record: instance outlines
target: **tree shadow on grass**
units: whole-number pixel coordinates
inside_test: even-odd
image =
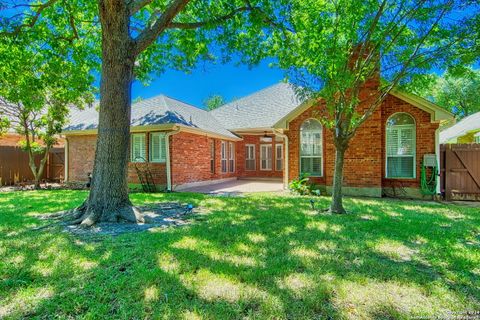
[[[478,304],[478,278],[471,279],[472,259],[453,253],[460,237],[465,237],[473,225],[472,211],[462,212],[466,217],[453,223],[446,213],[434,214],[434,207],[385,200],[347,199],[347,205],[354,214],[338,216],[316,214],[312,212],[307,198],[274,198],[270,197],[216,198],[198,195],[139,195],[132,196],[133,201],[146,202],[180,200],[207,207],[211,212],[204,220],[188,227],[108,238],[98,243],[84,243],[67,234],[56,232],[26,232],[17,238],[1,239],[9,246],[4,255],[14,260],[17,255],[25,257],[13,263],[7,261],[2,276],[7,305],[12,306],[12,301],[37,301],[27,308],[15,307],[6,315],[14,317],[55,315],[61,317],[121,318],[192,318],[197,315],[202,318],[334,318],[363,316],[371,318],[409,316],[424,309],[400,294],[405,293],[424,300],[426,308],[444,302],[436,291],[444,288],[446,297],[454,299],[450,307],[459,307],[460,303]],[[44,298],[35,299],[21,298],[31,288]],[[18,216],[17,225],[32,222]],[[38,211],[64,206],[62,202]],[[446,232],[442,226],[447,223],[453,224]],[[401,302],[400,307],[392,306],[392,301]],[[73,203],[79,199],[66,197]],[[326,204],[328,199],[322,197],[321,202]],[[12,228],[20,231],[24,226]]]

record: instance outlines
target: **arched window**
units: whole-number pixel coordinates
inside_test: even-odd
[[[302,123],[300,130],[300,169],[301,173],[306,173],[312,176],[322,176],[322,125],[316,119],[307,119]]]
[[[415,160],[416,156],[416,128],[414,119],[410,114],[404,113],[396,113],[387,120],[386,131],[386,178],[415,178],[416,172]]]

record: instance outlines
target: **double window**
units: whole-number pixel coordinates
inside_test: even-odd
[[[415,168],[416,148],[416,129],[415,122],[412,116],[406,113],[396,113],[387,120],[386,131],[386,178],[415,178],[416,172]]]
[[[300,169],[301,173],[313,176],[322,176],[322,130],[322,126],[318,120],[314,119],[307,119],[302,123],[300,130]]]
[[[231,173],[235,172],[235,146],[234,142],[230,142],[222,141],[221,144],[221,172],[224,173],[231,172]]]
[[[245,157],[246,161],[245,168],[247,171],[254,171],[256,170],[255,155],[255,145],[253,144],[247,144],[245,147]]]
[[[166,161],[166,144],[165,133],[161,132],[154,132],[150,133],[149,140],[149,155],[147,158],[146,139],[146,133],[136,133],[131,135],[131,143],[130,148],[131,158],[131,162],[146,162],[148,158],[148,160],[153,163],[162,163]]]
[[[260,147],[260,170],[272,170],[272,145],[270,144],[261,144]]]

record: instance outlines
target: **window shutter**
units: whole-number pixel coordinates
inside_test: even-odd
[[[165,162],[166,160],[166,144],[165,135],[164,133],[160,133],[156,132],[158,133],[151,133],[150,138],[150,161],[153,162]]]
[[[145,134],[133,134],[131,140],[131,161],[134,162],[145,162],[146,151],[145,140]]]

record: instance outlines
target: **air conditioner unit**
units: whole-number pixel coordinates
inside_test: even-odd
[[[423,165],[426,167],[437,167],[437,161],[436,154],[425,154],[423,157]]]

